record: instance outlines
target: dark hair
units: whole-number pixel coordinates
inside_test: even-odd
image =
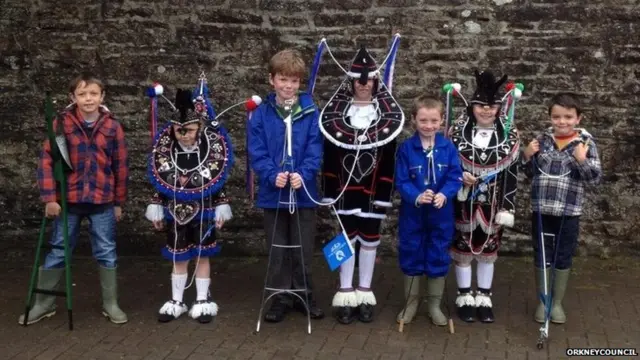
[[[69,84],[69,92],[73,94],[79,85],[83,82],[87,85],[94,84],[98,85],[101,89],[101,93],[105,91],[105,87],[103,82],[94,74],[89,72],[84,72],[71,80]]]
[[[559,93],[552,97],[549,104],[548,112],[550,116],[553,106],[557,105],[566,108],[571,109],[575,109],[577,116],[581,115],[582,111],[580,103],[578,99],[574,94],[568,93]]]

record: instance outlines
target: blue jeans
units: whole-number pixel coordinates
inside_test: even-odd
[[[565,216],[564,220],[559,216],[541,215],[544,237],[546,266],[548,269],[553,263],[555,254],[555,268],[562,270],[569,269],[572,265],[572,259],[578,244],[579,232],[579,216]],[[539,234],[537,212],[532,212],[532,241],[534,252],[534,261],[537,268],[542,268],[542,256],[539,241]]]
[[[73,252],[76,246],[81,222],[86,217],[89,221],[89,231],[93,255],[100,265],[107,268],[115,268],[117,260],[115,237],[116,220],[113,206],[109,206],[103,211],[83,215],[68,213],[68,230],[70,251]],[[47,269],[64,267],[65,254],[64,250],[54,248],[46,256],[43,267]],[[63,246],[64,245],[62,216],[58,216],[54,221],[53,232],[50,242],[51,245]]]

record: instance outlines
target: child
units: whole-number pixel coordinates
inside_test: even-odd
[[[311,318],[318,319],[324,317],[324,312],[316,305],[311,278],[311,265],[314,247],[316,221],[315,209],[316,205],[302,188],[303,184],[313,198],[318,199],[316,177],[321,165],[323,149],[323,139],[318,126],[318,110],[310,94],[298,92],[305,69],[305,64],[299,53],[293,50],[283,50],[274,55],[269,62],[269,81],[274,90],[254,112],[248,126],[248,153],[251,167],[258,177],[259,190],[256,202],[257,207],[264,209],[264,224],[268,245],[302,245],[304,256],[304,266]],[[304,289],[305,281],[299,249],[293,248],[271,247],[271,262],[268,287],[280,289]],[[305,306],[297,299],[291,304],[287,295],[278,294],[263,318],[269,322],[281,322],[291,305],[306,315]],[[284,120],[290,113],[292,124],[292,143],[286,144],[286,126]],[[292,150],[292,161],[286,161],[288,144]],[[291,187],[295,196],[290,202]],[[304,299],[304,292],[296,292]]]
[[[458,286],[458,294],[456,301],[458,315],[464,322],[473,322],[476,315],[482,323],[491,323],[495,321],[493,312],[492,293],[491,288],[494,275],[494,264],[497,259],[501,243],[504,227],[512,227],[515,220],[515,198],[517,190],[517,179],[518,159],[520,152],[520,142],[517,128],[507,120],[502,111],[502,98],[499,90],[508,78],[504,74],[498,81],[490,71],[475,72],[477,87],[466,110],[466,116],[454,123],[450,132],[450,138],[458,150],[461,163],[463,167],[463,186],[456,199],[456,223],[457,235],[451,250],[451,255],[455,262],[456,279]],[[474,258],[477,262],[477,292],[474,296],[471,290],[472,271],[471,264]]]
[[[378,304],[372,285],[376,261],[377,248],[381,242],[381,225],[392,205],[394,167],[397,144],[397,137],[402,130],[404,122],[404,114],[399,104],[393,97],[376,62],[363,44],[354,57],[348,71],[332,97],[322,111],[320,129],[325,137],[323,176],[323,202],[335,203],[336,212],[351,243],[355,243],[356,254],[340,265],[340,286],[332,300],[335,319],[342,324],[352,324],[356,319],[366,323],[374,321],[374,307]],[[356,257],[358,264],[358,287],[354,286]]]
[[[113,323],[120,324],[128,322],[127,315],[118,307],[116,272],[117,265],[116,242],[116,224],[123,216],[122,208],[127,196],[128,163],[127,150],[123,128],[106,107],[102,105],[105,95],[104,83],[92,74],[82,74],[71,81],[69,90],[72,103],[59,114],[54,121],[54,129],[58,135],[65,133],[69,160],[72,170],[67,176],[68,222],[70,252],[75,248],[81,221],[87,217],[89,221],[89,229],[93,254],[99,265],[99,274],[102,291],[103,313]],[[53,163],[49,141],[45,140],[39,160],[37,173],[41,199],[45,204],[45,216],[55,218],[53,234],[50,243],[55,246],[64,246],[63,225],[61,217],[60,195],[56,188],[53,172]],[[54,291],[58,290],[65,264],[64,250],[54,248],[47,255],[44,263],[39,270],[38,288]],[[26,323],[31,324],[56,314],[55,296],[37,293],[35,302]],[[24,315],[18,321],[24,324]]]
[[[566,319],[562,304],[572,263],[572,258],[578,242],[580,215],[581,217],[585,185],[596,185],[601,181],[602,171],[597,148],[592,135],[582,128],[577,128],[582,118],[582,111],[578,101],[572,94],[562,93],[553,97],[548,110],[552,125],[542,135],[531,141],[523,153],[523,169],[528,177],[532,179],[531,199],[532,213],[532,239],[535,252],[536,279],[540,293],[544,293],[543,268],[539,237],[541,233],[554,235],[545,236],[544,240],[548,289],[553,295],[551,314],[551,321],[555,323],[565,323]],[[541,302],[537,307],[534,317],[537,322],[545,323],[545,309]],[[551,272],[555,273],[553,283],[549,283]]]
[[[419,304],[419,288],[420,276],[427,275],[428,312],[434,324],[442,326],[447,324],[447,319],[441,311],[440,305],[444,290],[445,279],[451,260],[449,252],[455,230],[454,205],[454,198],[462,186],[462,170],[456,147],[438,131],[442,123],[444,106],[440,100],[422,95],[414,100],[412,112],[412,122],[416,129],[415,134],[401,144],[397,153],[395,176],[395,185],[402,198],[399,216],[399,264],[405,276],[404,284],[406,301],[406,306],[397,316],[397,322],[410,323],[415,315]]]
[[[147,207],[146,216],[157,230],[164,230],[166,217],[169,222],[166,245],[162,251],[163,256],[174,263],[171,279],[172,287],[172,298],[159,309],[158,322],[173,321],[189,310],[189,315],[200,323],[210,323],[218,312],[218,305],[209,298],[210,272],[210,258],[221,251],[216,239],[215,229],[221,229],[224,223],[233,217],[224,188],[225,182],[234,163],[230,140],[225,130],[209,114],[215,114],[208,101],[208,90],[203,76],[194,100],[191,91],[178,89],[174,113],[169,123],[160,132],[155,141],[149,164],[152,183],[157,191],[153,203]],[[188,277],[188,265],[191,260],[196,261],[195,280],[197,297],[190,310],[182,300]]]

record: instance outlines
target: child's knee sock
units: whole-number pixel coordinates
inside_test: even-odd
[[[471,279],[472,273],[470,265],[463,267],[455,264],[456,281],[459,289],[463,292],[469,292],[471,287]]]
[[[177,274],[173,273],[171,274],[172,288],[172,299],[175,301],[182,302],[183,298],[183,295],[187,280],[188,276],[187,273],[181,274]]]
[[[207,300],[208,298],[208,293],[210,282],[210,278],[196,278],[197,300],[196,298],[197,301],[202,300]]]
[[[494,270],[494,263],[478,262],[477,267],[477,278],[478,290],[487,292],[491,289]]]

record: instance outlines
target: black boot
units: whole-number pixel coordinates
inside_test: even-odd
[[[375,295],[371,289],[362,290],[358,289],[356,292],[357,303],[359,304],[358,309],[358,318],[361,322],[368,323],[373,321],[374,315],[374,307],[377,303]]]
[[[287,300],[282,295],[278,295],[274,297],[274,298],[270,308],[265,314],[264,317],[265,321],[277,323],[282,321],[289,310],[289,304]]]
[[[337,321],[342,324],[350,324],[354,322],[358,316],[358,308],[349,306],[342,306],[336,308],[335,316]]]
[[[364,304],[364,303],[359,305],[358,310],[358,318],[361,322],[368,323],[373,321],[374,315],[374,305],[368,304]]]
[[[475,321],[474,316],[475,310],[475,306],[476,302],[471,292],[470,288],[458,288],[458,295],[456,299],[456,303],[457,311],[459,318],[463,321],[471,323]]]
[[[309,314],[311,319],[321,319],[325,316],[324,312],[321,308],[317,306],[315,299],[310,292],[308,296],[308,300]],[[296,297],[293,305],[296,310],[300,312],[306,316],[307,314],[307,310],[304,305],[302,301]]]
[[[484,323],[493,323],[495,320],[494,315],[492,309],[492,302],[490,296],[492,295],[489,289],[480,289],[479,287],[476,297],[476,301],[477,315],[479,320]]]

